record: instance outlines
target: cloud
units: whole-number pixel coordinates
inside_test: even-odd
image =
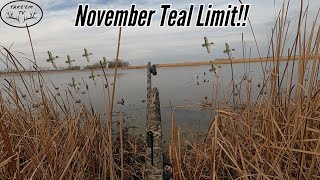
[[[154,63],[162,63],[179,62],[189,60],[196,61],[212,59],[224,57],[223,51],[225,42],[227,42],[234,48],[238,50],[234,54],[235,57],[242,57],[241,35],[243,33],[247,48],[252,48],[252,56],[257,56],[256,48],[250,27],[197,27],[193,26],[189,27],[159,27],[160,15],[160,3],[171,3],[175,9],[180,9],[189,7],[190,2],[198,5],[198,1],[193,2],[185,1],[162,1],[158,0],[152,1],[143,0],[135,1],[128,1],[122,0],[118,1],[94,0],[89,1],[79,0],[73,0],[69,1],[61,0],[33,0],[43,8],[44,12],[44,16],[41,22],[35,26],[31,27],[30,30],[39,65],[48,67],[51,64],[46,62],[47,56],[46,52],[49,50],[55,55],[61,56],[57,63],[58,66],[67,66],[64,62],[67,54],[76,60],[79,65],[83,66],[87,64],[85,60],[82,56],[84,47],[93,53],[92,62],[98,62],[104,55],[108,59],[114,59],[117,45],[118,27],[74,27],[75,17],[78,3],[89,3],[92,8],[106,9],[111,8],[117,9],[130,8],[130,3],[136,3],[138,9],[157,9],[159,12],[153,20],[151,27],[124,27],[122,34],[120,55],[122,59],[129,61],[134,65],[144,64],[151,60]],[[283,5],[277,1],[274,7],[273,1],[258,1],[249,0],[243,3],[251,3],[252,6],[249,15],[261,52],[266,56],[268,41],[267,37],[271,37],[271,30],[272,26],[275,21],[276,14]],[[13,50],[23,52],[27,54],[31,57],[31,50],[26,29],[18,29],[5,25],[1,20],[0,27],[1,45],[8,46],[14,41]],[[206,53],[206,49],[201,46],[203,42],[203,36],[207,36],[209,40],[215,42],[211,54]],[[229,3],[240,4],[235,0],[229,1],[219,0],[214,2],[215,8],[226,8]],[[297,11],[294,7],[299,4],[299,0],[293,0],[291,10],[289,16],[293,21],[296,17]],[[320,7],[320,2],[313,2],[317,5],[310,6],[314,15],[316,12],[313,7]],[[27,61],[21,62],[29,68],[29,65]],[[205,4],[213,2],[211,1],[200,1]],[[1,1],[0,6],[6,4]]]

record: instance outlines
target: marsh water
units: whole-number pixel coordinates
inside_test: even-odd
[[[174,112],[176,122],[183,132],[206,132],[212,120],[214,114],[200,105],[206,102],[215,104],[219,102],[231,102],[233,96],[231,80],[232,80],[231,65],[227,64],[221,65],[220,72],[218,72],[219,78],[214,73],[209,71],[212,66],[185,67],[163,68],[157,68],[158,74],[152,77],[152,86],[158,88],[160,96],[161,110],[161,115],[164,133],[169,133],[171,125],[171,112]],[[105,98],[107,94],[106,81],[102,70],[95,70],[93,74],[100,75],[94,81],[88,77],[92,74],[90,70],[75,71],[48,73],[41,73],[47,86],[58,101],[68,101],[76,106],[81,106],[74,101],[79,100],[89,106],[91,103],[96,112],[101,114],[105,114],[106,103]],[[115,106],[114,113],[116,118],[120,110],[123,115],[124,125],[128,127],[135,133],[142,134],[145,132],[146,124],[147,69],[119,69],[117,79],[115,97]],[[246,73],[246,78],[251,80],[252,93],[250,97],[255,99],[260,91],[263,77],[262,67],[260,63],[252,64],[237,64],[233,64],[234,81],[236,85],[243,80]],[[21,90],[21,94],[27,94],[25,89],[18,75],[2,75],[0,80],[2,85],[2,93],[7,81],[14,80]],[[105,71],[109,84],[110,94],[114,85],[110,85],[113,81],[114,75],[114,70],[110,69]],[[246,83],[243,83],[240,93],[243,97],[245,101],[246,87]],[[68,85],[71,82],[73,77],[78,85],[79,90]],[[27,82],[37,84],[37,81],[32,82],[30,75],[23,75]],[[123,100],[123,105],[116,102]],[[26,95],[25,100],[31,99]],[[86,91],[86,83],[89,87]],[[285,68],[283,63],[281,69]],[[34,95],[38,92],[32,92]],[[219,81],[217,89],[217,81]],[[66,94],[69,94],[68,99]]]

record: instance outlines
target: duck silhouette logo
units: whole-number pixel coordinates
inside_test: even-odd
[[[33,2],[25,0],[15,0],[17,1],[12,1],[8,3],[2,7],[0,12],[0,16],[3,22],[10,26],[18,28],[23,28],[32,26],[40,22],[43,16],[43,11],[39,5]]]

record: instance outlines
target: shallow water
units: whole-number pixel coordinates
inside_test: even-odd
[[[221,67],[218,79],[213,72],[209,72],[210,66],[188,67],[162,68],[158,68],[158,74],[152,77],[152,83],[153,87],[158,87],[160,95],[161,113],[164,134],[168,134],[171,124],[171,112],[170,103],[174,106],[194,106],[187,108],[173,108],[177,125],[185,132],[206,132],[211,122],[209,110],[201,108],[200,103],[204,102],[206,97],[210,103],[213,95],[213,103],[220,102],[231,102],[233,98],[231,79],[231,64],[221,65]],[[42,74],[49,89],[55,94],[60,93],[60,96],[56,96],[59,102],[68,100],[73,103],[79,99],[88,106],[91,102],[94,109],[101,114],[105,114],[105,102],[104,98],[106,94],[105,79],[101,70],[96,70],[95,74],[102,76],[97,77],[96,82],[89,78],[91,71],[88,71],[48,73]],[[124,124],[132,129],[134,133],[144,134],[146,125],[146,102],[142,102],[146,99],[147,94],[146,87],[146,76],[147,72],[145,69],[127,70],[120,69],[118,72],[116,87],[115,112],[123,111]],[[252,64],[241,64],[234,64],[233,67],[235,85],[243,80],[243,76],[246,72],[248,79],[252,79],[252,99],[256,98],[261,89],[258,84],[262,84],[263,75],[260,62]],[[27,94],[19,76],[7,75],[2,75],[0,79],[2,86],[2,94],[4,95],[4,86],[8,83],[4,80],[14,80],[21,89],[22,94]],[[74,77],[76,82],[80,83],[78,92],[67,84],[72,82],[72,77]],[[113,82],[114,75],[114,69],[106,71],[108,82]],[[246,81],[244,81],[242,89],[240,93],[243,101],[246,100]],[[32,85],[30,75],[23,75],[28,83]],[[219,87],[217,99],[215,98],[217,79],[219,82]],[[80,92],[87,90],[85,84],[88,84],[89,89],[85,95]],[[123,98],[124,100],[124,106],[116,103]],[[69,93],[68,88],[75,99],[65,96]],[[59,90],[55,89],[50,80]],[[284,64],[282,64],[280,69],[284,69]],[[110,94],[112,91],[112,86],[110,86]],[[197,74],[202,75],[197,78]],[[28,96],[24,99],[30,99]],[[35,91],[31,93],[37,94]],[[79,104],[74,105],[79,107]]]

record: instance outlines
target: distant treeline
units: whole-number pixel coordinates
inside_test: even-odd
[[[69,70],[78,70],[82,68],[79,66],[70,66],[64,69]]]
[[[120,59],[118,61],[118,67],[121,68],[130,66],[130,63],[126,61],[124,61]],[[115,68],[116,64],[116,63],[115,59],[114,61],[111,61],[106,64],[102,64],[102,67],[107,68]],[[85,66],[84,68],[86,69],[101,68],[101,67],[100,63],[96,63],[94,64]]]
[[[89,69],[94,69],[101,68],[101,66],[100,61],[99,63],[95,63],[91,65],[83,66],[85,67],[77,66],[59,67],[57,68],[59,69],[54,69],[51,67],[43,67],[38,70],[43,71],[48,71],[65,70],[72,70]],[[5,73],[11,73],[28,71],[29,72],[33,72],[37,70],[31,68],[27,70],[23,69],[19,70],[13,69],[11,69],[7,68],[9,69],[0,70],[0,74]],[[115,68],[116,62],[114,59],[113,61],[107,62],[102,62],[102,67],[105,68]],[[124,68],[130,66],[130,63],[126,61],[119,59],[118,63],[118,67],[120,68]]]
[[[118,63],[118,67],[127,67],[131,64],[129,62],[125,61],[119,59]],[[110,62],[109,63],[108,69],[109,68],[114,68],[116,66],[116,62],[114,61]]]

